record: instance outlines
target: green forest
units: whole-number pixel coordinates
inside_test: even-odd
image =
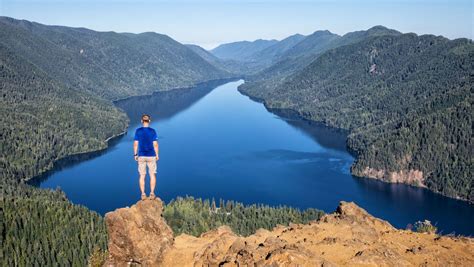
[[[60,190],[46,190],[40,189],[14,181],[3,181],[0,202],[0,240],[2,244],[2,266],[86,266],[89,256],[96,247],[104,251],[107,247],[107,234],[104,219],[98,214],[82,206],[72,204]]]
[[[355,43],[334,48],[322,54],[306,67],[282,79],[271,79],[244,84],[239,90],[246,94],[261,99],[269,109],[288,109],[296,111],[301,117],[320,122],[332,127],[347,129],[350,133],[347,142],[348,147],[357,157],[351,172],[358,176],[370,176],[370,169],[383,172],[381,180],[392,181],[392,173],[408,172],[412,170],[422,171],[423,181],[410,181],[416,185],[421,185],[447,196],[474,201],[473,174],[472,110],[473,96],[472,78],[474,74],[474,45],[471,40],[465,39],[450,40],[430,35],[402,34],[390,34],[368,37]]]
[[[303,211],[298,209],[285,206],[272,207],[267,205],[259,204],[245,205],[241,203],[230,200],[226,201],[221,199],[217,202],[213,199],[196,199],[189,196],[184,198],[177,198],[166,205],[164,209],[163,215],[175,234],[185,233],[190,235],[199,236],[200,234],[223,225],[228,225],[236,233],[240,235],[247,236],[254,233],[260,228],[262,228],[270,230],[277,225],[288,225],[290,222],[295,223],[306,223],[310,221],[319,219],[324,213],[322,211],[310,208]]]
[[[190,85],[212,79],[228,77],[228,73],[216,68],[183,45],[164,35],[149,33],[137,35],[133,34],[103,33],[85,29],[43,25],[29,21],[0,17],[0,151],[0,240],[2,244],[1,257],[1,266],[86,266],[88,258],[92,251],[106,249],[107,236],[103,219],[100,215],[82,206],[74,205],[68,201],[63,192],[38,189],[23,182],[50,170],[58,160],[66,157],[107,148],[106,140],[123,132],[129,123],[125,113],[113,105],[112,100]]]
[[[194,85],[209,80],[227,78],[246,73],[256,73],[240,88],[241,92],[262,100],[268,108],[290,109],[298,112],[300,116],[331,126],[351,130],[346,144],[358,158],[351,170],[355,175],[366,176],[366,167],[391,172],[413,169],[423,171],[425,187],[448,196],[474,201],[472,145],[472,82],[474,66],[474,47],[472,40],[462,39],[453,40],[427,35],[403,34],[381,27],[337,37],[327,32],[315,32],[309,39],[298,36],[259,52],[260,57],[269,54],[266,63],[277,62],[265,70],[258,69],[255,63],[242,63],[215,58],[198,47],[185,46],[164,35],[154,33],[132,34],[94,31],[86,29],[44,25],[0,16],[0,151],[0,237],[2,266],[86,266],[93,251],[106,251],[107,236],[104,220],[100,215],[82,206],[72,204],[61,190],[45,190],[26,185],[24,181],[50,170],[58,160],[69,156],[107,148],[107,139],[124,131],[128,124],[127,116],[112,104],[113,100]],[[174,200],[165,206],[164,215],[174,232],[197,235],[225,224],[241,235],[248,235],[260,228],[270,229],[278,224],[303,223],[320,218],[323,212],[313,209],[303,211],[285,206],[247,205],[233,201],[197,199],[187,197]]]
[[[2,266],[86,266],[91,255],[96,255],[107,250],[107,233],[104,219],[98,213],[88,210],[85,206],[71,204],[61,190],[48,190],[35,188],[21,183],[11,182],[2,184],[2,197],[0,201],[0,240],[2,244]],[[248,235],[253,233],[260,228],[271,229],[278,224],[287,225],[291,222],[296,223],[304,223],[318,219],[322,216],[323,212],[313,209],[308,209],[304,211],[284,206],[276,207],[255,204],[247,206],[237,202],[220,200],[218,204],[213,200],[195,199],[191,197],[174,199],[164,207],[164,217],[176,235],[183,233],[197,236],[206,231],[217,228],[222,225],[229,225],[237,234]]]

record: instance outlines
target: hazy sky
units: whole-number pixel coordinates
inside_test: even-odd
[[[341,1],[329,0],[302,0],[298,1],[282,0],[262,0],[258,1],[242,0],[159,0],[155,1],[149,0],[51,0],[47,1],[33,0],[0,0],[0,15],[48,24],[83,27],[101,31],[134,32],[152,31],[166,34],[181,42],[198,44],[206,48],[211,48],[221,43],[243,40],[268,39],[281,39],[294,33],[309,34],[316,30],[327,29],[334,33],[341,34],[357,30],[367,29],[375,25],[382,25],[404,32],[427,33],[445,36],[449,38],[467,37],[474,39],[473,25],[474,25],[472,0],[359,0],[345,0]]]

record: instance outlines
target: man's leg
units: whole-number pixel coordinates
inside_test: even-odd
[[[150,157],[149,159],[148,166],[150,178],[150,195],[153,196],[154,196],[154,192],[156,183],[156,174],[157,166],[156,161],[154,157]]]
[[[150,172],[150,194],[153,193],[154,195],[154,191],[156,183],[156,173],[154,173]]]
[[[145,194],[145,176],[147,175],[143,174],[138,175],[140,176],[139,181],[140,189],[142,194]]]
[[[139,180],[139,184],[142,196],[142,200],[145,194],[146,197],[145,192],[145,186],[146,168],[146,162],[144,162],[142,157],[139,157],[138,160],[138,164]]]

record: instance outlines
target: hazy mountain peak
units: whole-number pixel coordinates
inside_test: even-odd
[[[222,59],[231,59],[239,61],[243,61],[249,58],[254,54],[278,42],[277,40],[270,40],[258,39],[254,41],[246,41],[234,42],[220,45],[214,49],[210,50],[211,53],[218,57]]]
[[[336,35],[328,30],[316,30],[318,31],[314,31],[310,36],[314,35],[315,36],[330,35]]]
[[[400,32],[386,27],[381,25],[377,25],[368,29],[366,32],[371,35],[375,35],[390,34],[401,34]]]

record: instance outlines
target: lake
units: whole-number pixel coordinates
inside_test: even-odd
[[[133,205],[140,197],[137,168],[132,149],[134,131],[138,127],[141,113],[149,113],[152,118],[151,126],[157,130],[160,147],[156,194],[166,202],[178,196],[189,196],[240,201],[246,204],[261,203],[272,205],[287,205],[303,209],[311,207],[330,212],[334,211],[340,200],[353,201],[375,216],[388,220],[395,227],[404,228],[410,223],[425,219],[432,220],[444,234],[450,233],[474,235],[474,206],[462,201],[447,198],[424,189],[405,185],[383,183],[375,180],[350,176],[349,168],[354,159],[346,150],[344,132],[306,121],[272,114],[264,106],[239,93],[237,88],[243,81],[225,82],[216,81],[190,88],[157,93],[151,96],[136,97],[116,102],[130,117],[130,127],[125,135],[113,141],[105,151],[83,156],[82,160],[60,164],[56,170],[34,181],[42,188],[61,188],[73,203],[82,204],[102,214],[120,207]],[[149,180],[147,176],[147,193]]]

